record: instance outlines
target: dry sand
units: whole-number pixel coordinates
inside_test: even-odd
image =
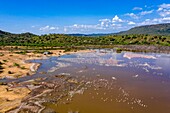
[[[8,86],[0,85],[0,113],[3,113],[10,110],[15,108],[19,106],[23,98],[27,96],[30,92],[30,90],[24,87],[22,88],[9,88]]]

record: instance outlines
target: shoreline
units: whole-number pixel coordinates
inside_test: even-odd
[[[1,55],[1,62],[6,63],[1,66],[6,67],[2,70],[6,72],[0,74],[1,79],[4,78],[8,78],[13,79],[17,76],[15,74],[21,73],[20,72],[22,71],[21,66],[25,66],[26,68],[22,73],[22,76],[19,76],[18,78],[26,76],[30,76],[35,73],[40,65],[41,64],[36,63],[24,62],[27,60],[39,59],[43,59],[44,55],[46,57],[55,56],[59,56],[67,54],[72,54],[80,52],[93,52],[90,50],[82,50],[75,52],[64,52],[64,50],[53,50],[51,55],[47,55],[39,54],[29,53],[25,55],[17,54],[13,52],[5,51],[0,51],[3,55],[2,57]],[[0,112],[4,113],[16,108],[19,107],[22,102],[22,101],[34,90],[28,87],[28,86],[21,83],[16,83],[10,82],[12,83],[0,83]],[[12,70],[16,73],[7,76],[5,75],[7,71],[11,70],[10,71]],[[27,83],[31,85],[37,84],[36,83],[37,80],[33,80]],[[17,65],[11,67],[12,63],[13,64],[12,59]],[[4,62],[2,61],[7,60],[8,58],[8,62]],[[27,75],[23,74],[24,73],[29,73],[29,75]],[[15,57],[13,58],[10,57]],[[6,71],[4,70],[6,69]]]
[[[11,79],[18,78],[26,76],[30,76],[34,74],[37,70],[40,65],[39,63],[26,62],[26,61],[31,60],[38,59],[42,59],[53,56],[57,56],[56,57],[68,54],[71,54],[81,52],[90,52],[93,50],[79,50],[75,52],[64,52],[64,50],[49,50],[52,54],[45,55],[43,54],[38,53],[38,54],[31,52],[32,53],[21,54],[17,54],[18,51],[15,51],[11,52],[7,50],[0,50],[1,55],[2,54],[0,62],[2,62],[2,67],[3,67],[2,71],[4,72],[0,73],[0,78],[7,78]]]

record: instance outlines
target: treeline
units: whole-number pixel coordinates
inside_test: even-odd
[[[56,47],[75,46],[79,46],[98,45],[155,45],[170,46],[170,36],[163,36],[145,35],[115,35],[101,36],[89,37],[77,36],[73,36],[61,34],[51,34],[39,36],[30,33],[27,33],[23,34],[10,34],[0,35],[0,46],[26,46],[49,47]]]

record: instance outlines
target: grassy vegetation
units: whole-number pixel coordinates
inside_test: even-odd
[[[18,67],[20,67],[20,65],[16,63],[14,63],[13,66]]]
[[[50,34],[42,35],[40,36],[29,33],[19,34],[13,34],[5,32],[1,32],[0,39],[0,45],[1,47],[6,46],[16,46],[12,48],[14,49],[18,49],[18,46],[23,46],[28,49],[31,47],[35,50],[37,48],[41,48],[41,50],[52,49],[56,48],[57,47],[61,48],[65,48],[65,51],[70,51],[70,49],[75,49],[75,47],[80,47],[84,46],[85,47],[101,45],[99,46],[105,46],[124,45],[153,45],[170,46],[170,36],[166,35],[146,35],[137,33],[139,34],[138,35],[132,34],[137,32],[138,31],[135,31],[128,35],[117,35],[97,36],[73,36],[61,34]],[[169,32],[170,24],[165,24],[167,25],[157,25],[156,27],[150,26],[139,27],[132,29],[134,30],[143,31],[145,30],[137,30],[140,29],[149,29],[153,28],[160,32],[159,29],[161,28],[161,30],[164,29],[161,32],[165,31]],[[28,52],[26,51],[19,51],[21,52],[17,52],[17,54],[25,54]],[[3,54],[0,54],[0,56],[3,56]],[[155,30],[150,30],[153,31]]]
[[[99,46],[97,45],[104,46],[125,45],[153,45],[170,46],[170,24],[166,23],[168,24],[163,24],[151,25],[136,27],[124,32],[117,33],[117,35],[112,34],[105,36],[107,35],[74,35],[54,34],[48,34],[39,36],[30,33],[14,34],[6,32],[0,30],[0,44],[1,48],[4,46],[15,46],[11,51],[14,49],[19,49],[18,46],[23,46],[28,49],[31,47],[31,48],[35,50],[37,49],[39,52],[39,48],[41,50],[56,49],[56,47],[65,49],[65,51],[69,51],[73,49],[74,51],[75,47],[80,47]],[[22,52],[17,52],[17,54],[25,54],[28,52],[26,51],[20,51]],[[0,54],[1,57],[4,54]]]
[[[23,66],[21,67],[20,68],[24,70],[25,69],[27,69]]]
[[[0,53],[0,56],[4,56],[4,54],[2,53]]]
[[[61,34],[51,34],[47,35],[37,36],[31,35],[28,39],[28,35],[27,37],[21,36],[23,37],[15,37],[15,35],[10,37],[0,37],[0,46],[24,46],[29,48],[30,47],[41,47],[43,51],[46,47],[50,47],[50,49],[53,49],[54,47],[67,48],[67,49],[76,47],[81,46],[102,45],[100,46],[107,45],[153,45],[170,46],[170,36],[165,36],[147,35],[113,35],[94,37],[87,37],[79,36],[81,37],[65,35]],[[23,52],[18,52],[18,54],[26,54],[26,52],[22,51]]]

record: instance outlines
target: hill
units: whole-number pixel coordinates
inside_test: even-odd
[[[28,32],[19,34],[15,34],[13,33],[7,32],[0,30],[0,38],[6,37],[10,38],[15,37],[31,37],[36,36],[36,35]]]
[[[10,35],[11,33],[0,30],[0,35],[1,37],[4,36]]]
[[[135,27],[127,31],[125,31],[117,33],[118,35],[122,35],[135,34],[142,34],[157,35],[170,35],[170,23],[165,23],[167,24],[163,24],[149,25],[143,26]]]
[[[100,46],[104,45],[108,46],[121,45],[155,45],[170,46],[170,24],[161,24],[157,25],[153,25],[137,27],[131,29],[131,30],[124,32],[118,33],[122,35],[110,34],[91,34],[87,35],[79,34],[54,34],[36,35],[29,33],[15,34],[3,31],[0,31],[0,46],[30,46],[49,47],[64,47],[85,46],[89,46],[94,45],[92,46],[100,45]]]

